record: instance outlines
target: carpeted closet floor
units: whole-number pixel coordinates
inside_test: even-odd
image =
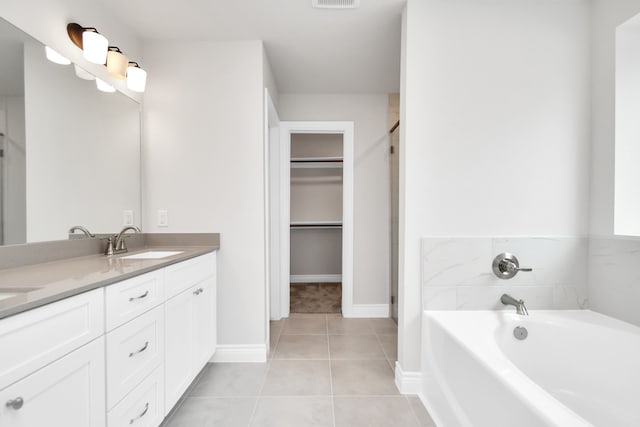
[[[341,283],[290,283],[290,313],[340,313],[342,301],[342,288]]]

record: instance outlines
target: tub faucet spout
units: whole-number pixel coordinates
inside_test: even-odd
[[[528,311],[525,305],[525,303],[523,299],[518,300],[507,294],[503,294],[501,298],[502,304],[507,305],[513,305],[516,309],[517,314],[522,315],[528,315]]]

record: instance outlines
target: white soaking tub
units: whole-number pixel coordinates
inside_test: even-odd
[[[421,398],[439,427],[588,427],[640,427],[640,328],[588,310],[568,311],[531,311],[529,316],[521,316],[511,311],[424,311],[423,318],[422,362],[423,384]],[[513,332],[517,326],[527,328],[528,336],[523,340],[516,339]]]

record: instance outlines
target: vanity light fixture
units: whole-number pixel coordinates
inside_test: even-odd
[[[105,64],[109,44],[107,38],[98,32],[96,28],[92,27],[83,27],[76,23],[71,23],[67,25],[67,33],[74,44],[83,50],[83,56],[88,61],[97,64]]]
[[[147,74],[146,71],[141,68],[137,62],[129,62],[127,70],[127,86],[130,90],[141,93],[145,90]]]
[[[45,46],[45,51],[47,59],[52,62],[58,64],[63,65],[67,65],[71,64],[71,61],[53,49],[48,46]]]
[[[97,89],[103,92],[110,93],[111,93],[115,92],[115,88],[102,80],[96,77],[96,85]]]
[[[75,73],[78,78],[85,80],[95,80],[95,76],[87,71],[83,69],[76,64],[74,64]]]
[[[137,62],[130,62],[127,56],[125,56],[119,48],[115,46],[109,46],[108,40],[93,27],[83,27],[76,23],[69,23],[67,26],[67,32],[73,43],[83,51],[83,55],[86,60],[92,63],[106,65],[109,76],[121,80],[127,79],[127,89],[137,92],[144,92],[146,84],[147,72],[141,68]],[[111,92],[116,91],[114,87],[104,81],[99,79],[82,69],[76,66],[76,74],[79,78],[90,80],[96,79],[96,84],[99,90],[107,92]]]
[[[110,76],[120,80],[125,80],[127,73],[127,69],[129,61],[127,57],[123,54],[119,48],[114,46],[109,46],[107,56],[107,60],[106,64],[108,73]]]

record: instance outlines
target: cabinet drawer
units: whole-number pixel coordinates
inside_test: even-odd
[[[107,414],[107,427],[114,427],[130,426],[142,427],[156,427],[161,424],[164,417],[163,397],[163,367],[159,366]]]
[[[215,269],[216,257],[215,252],[213,253],[204,255],[191,259],[166,267],[165,274],[166,300],[187,289],[193,285],[207,278],[215,275]]]
[[[163,271],[159,270],[129,279],[107,287],[105,291],[106,311],[106,324],[107,332],[121,325],[156,306],[164,301]]]
[[[100,337],[4,389],[0,391],[0,425],[8,427],[54,426],[75,427],[101,427],[105,425],[104,364],[104,338]],[[6,405],[7,402],[14,402],[17,406]]]
[[[0,320],[0,381],[0,390],[9,385],[94,339],[104,333],[104,310],[103,289],[97,289]]]
[[[164,361],[164,316],[163,305],[152,310],[108,333],[106,340],[107,386],[107,408],[111,409],[131,390]]]

